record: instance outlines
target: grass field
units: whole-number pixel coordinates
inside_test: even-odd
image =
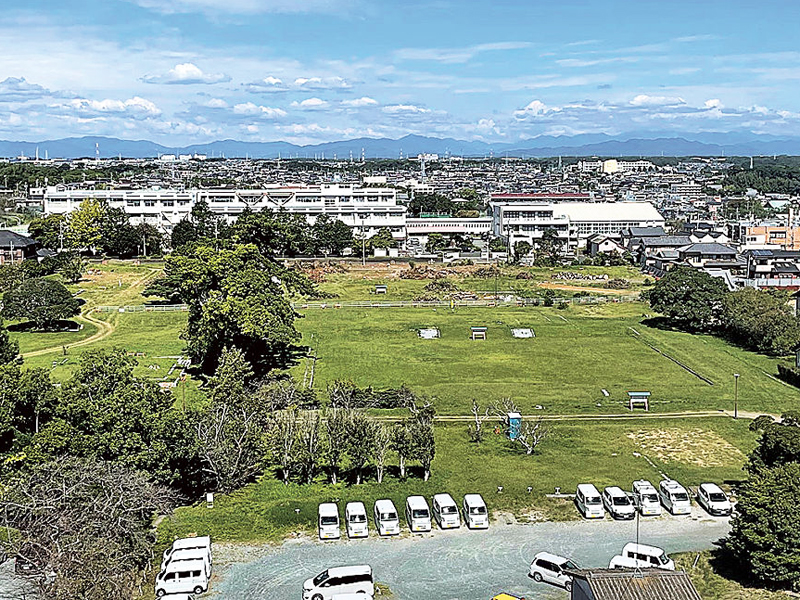
[[[445,490],[457,498],[468,492],[481,492],[496,517],[498,511],[510,512],[522,521],[539,518],[562,520],[576,518],[576,510],[570,502],[545,498],[557,486],[573,491],[579,482],[591,481],[599,487],[614,484],[629,488],[634,479],[645,478],[657,482],[661,470],[687,485],[695,486],[704,481],[733,482],[741,479],[745,453],[753,447],[755,437],[747,428],[747,422],[722,417],[676,421],[644,420],[634,422],[558,423],[553,425],[551,436],[532,457],[510,448],[502,436],[491,435],[480,447],[468,442],[465,424],[437,427],[437,453],[428,483],[416,477],[401,482],[393,468],[380,486],[373,479],[359,486],[346,483],[333,486],[316,483],[312,485],[283,485],[271,474],[231,495],[215,497],[214,509],[207,509],[204,503],[178,509],[173,518],[163,521],[160,527],[160,540],[193,532],[205,532],[220,541],[251,541],[280,540],[292,532],[313,530],[318,502],[337,501],[343,507],[348,500],[363,500],[369,507],[376,499],[388,497],[401,507],[409,494],[421,494],[428,497]],[[720,453],[715,462],[681,447],[659,458],[635,442],[632,435],[643,431],[653,434],[668,432],[677,440],[699,434],[729,441],[734,452]],[[646,454],[658,468],[653,468],[644,458],[633,453]],[[503,486],[503,494],[497,494],[497,486]]]
[[[773,600],[786,599],[788,595],[782,592],[774,592],[744,586],[737,582],[726,578],[714,570],[711,560],[711,552],[701,552],[698,557],[697,553],[682,554],[675,557],[677,567],[686,571],[689,575],[694,585],[704,600]]]
[[[651,390],[653,411],[668,412],[704,409],[732,409],[734,400],[734,373],[739,373],[739,408],[744,411],[778,412],[798,405],[800,392],[774,378],[776,360],[732,346],[719,338],[657,329],[641,323],[649,307],[639,303],[617,303],[598,306],[577,306],[564,309],[546,308],[368,309],[308,309],[297,325],[305,343],[316,349],[315,387],[322,390],[330,380],[349,379],[362,386],[395,387],[405,384],[422,393],[434,396],[441,414],[467,414],[472,397],[483,403],[510,396],[528,413],[617,413],[626,409],[627,390]],[[515,339],[509,330],[513,327],[529,327],[535,330],[535,339]],[[714,383],[709,384],[646,345],[646,341]],[[487,341],[469,340],[470,326],[488,326]],[[418,328],[437,327],[442,338],[427,341],[418,337]],[[307,365],[301,363],[294,370],[301,379]],[[601,389],[611,392],[607,399]]]

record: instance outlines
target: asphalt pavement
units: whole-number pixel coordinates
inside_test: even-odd
[[[215,575],[209,595],[215,599],[246,600],[254,599],[295,600],[301,598],[303,581],[330,567],[363,564],[371,564],[376,581],[387,584],[399,600],[486,600],[503,591],[531,600],[562,599],[569,597],[564,591],[546,584],[537,584],[527,576],[530,562],[537,552],[547,551],[571,558],[582,567],[606,567],[613,556],[619,553],[625,543],[636,540],[636,521],[616,522],[607,517],[603,521],[559,523],[548,522],[526,525],[493,523],[490,529],[482,531],[459,530],[434,532],[420,536],[404,535],[398,538],[380,539],[372,531],[370,539],[321,542],[310,540],[292,540],[277,548],[261,549],[256,559],[215,565]],[[728,519],[707,517],[696,505],[693,517],[663,517],[655,519],[641,519],[639,526],[639,542],[662,547],[669,553],[711,549],[715,541],[725,536],[729,530]]]

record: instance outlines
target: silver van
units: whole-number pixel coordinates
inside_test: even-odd
[[[600,493],[594,485],[590,484],[579,484],[576,492],[575,499],[576,507],[585,519],[604,518],[605,514]]]
[[[427,502],[423,496],[408,496],[406,503],[405,511],[406,519],[411,533],[426,532],[431,532],[431,516],[429,507]]]

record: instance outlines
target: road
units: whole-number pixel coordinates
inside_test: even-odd
[[[303,580],[331,566],[354,564],[371,564],[377,581],[387,584],[399,600],[487,600],[502,591],[525,597],[529,600],[566,599],[566,592],[545,584],[537,584],[527,577],[530,561],[537,552],[545,550],[573,558],[581,567],[604,567],[625,543],[636,540],[636,524],[631,522],[615,522],[608,519],[601,522],[543,523],[528,525],[493,524],[488,531],[440,531],[424,536],[319,543],[307,540],[286,542],[279,548],[264,551],[261,556],[218,566],[212,586],[215,599],[243,600],[269,598],[273,600],[299,600]],[[698,511],[693,518],[664,517],[654,520],[641,520],[639,541],[665,548],[668,553],[708,549],[728,531],[727,519],[711,519]]]

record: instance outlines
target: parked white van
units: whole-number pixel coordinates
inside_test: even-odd
[[[320,503],[318,510],[319,539],[340,539],[340,523],[337,503]]]
[[[395,506],[391,500],[383,499],[375,502],[374,509],[374,517],[377,530],[380,536],[397,535],[400,533],[400,529],[399,516]]]
[[[205,573],[205,565],[203,559],[193,561],[180,561],[173,563],[167,571],[162,571],[157,577],[155,583],[155,596],[162,597],[167,594],[184,593],[191,593],[198,595],[206,591],[208,587],[208,578]]]
[[[432,508],[433,515],[441,529],[456,528],[460,527],[460,520],[458,507],[452,497],[447,493],[433,495]]]
[[[662,480],[659,485],[659,494],[661,502],[666,509],[673,515],[686,515],[691,514],[691,507],[689,495],[686,490],[677,481],[671,480]]]
[[[356,538],[367,537],[369,532],[367,514],[364,504],[359,501],[347,503],[345,511],[345,519],[347,535],[351,538]]]
[[[411,496],[407,498],[405,512],[407,522],[411,532],[431,532],[431,519],[430,510],[427,502],[423,496]]]
[[[171,571],[176,569],[177,567],[170,568],[170,565],[184,561],[194,561],[201,560],[204,565],[204,572],[207,578],[211,578],[211,566],[208,560],[208,554],[198,549],[188,549],[186,550],[176,550],[166,559],[162,563],[161,571]]]
[[[604,489],[602,497],[603,503],[605,508],[614,519],[621,519],[628,520],[634,518],[636,510],[631,498],[620,488],[616,486],[609,486]]]
[[[469,529],[485,529],[489,527],[489,518],[487,506],[480,494],[465,494],[463,501],[463,511],[465,523]]]
[[[181,538],[174,541],[171,547],[164,551],[160,570],[164,570],[167,561],[169,557],[173,552],[181,550],[197,550],[207,555],[209,564],[213,566],[213,560],[211,546],[211,538],[208,536],[200,536],[196,537]]]
[[[654,486],[647,480],[638,480],[633,482],[632,489],[640,514],[644,516],[656,516],[661,515],[661,507],[658,496],[658,493]]]
[[[588,519],[597,518],[604,518],[605,514],[600,493],[594,485],[590,484],[579,484],[577,488],[575,499],[576,506],[583,517]]]
[[[699,486],[697,493],[697,499],[699,504],[710,514],[714,516],[729,516],[732,512],[732,506],[729,499],[719,486],[713,483],[704,483]]]
[[[371,599],[374,597],[374,586],[371,567],[366,565],[329,568],[316,576],[305,581],[303,585],[303,600],[331,600],[346,594],[361,594]]]
[[[675,570],[675,565],[673,560],[668,557],[663,549],[657,547],[641,544],[629,543],[624,546],[621,554],[613,557],[609,565],[610,568],[643,568],[648,567],[669,570]]]

